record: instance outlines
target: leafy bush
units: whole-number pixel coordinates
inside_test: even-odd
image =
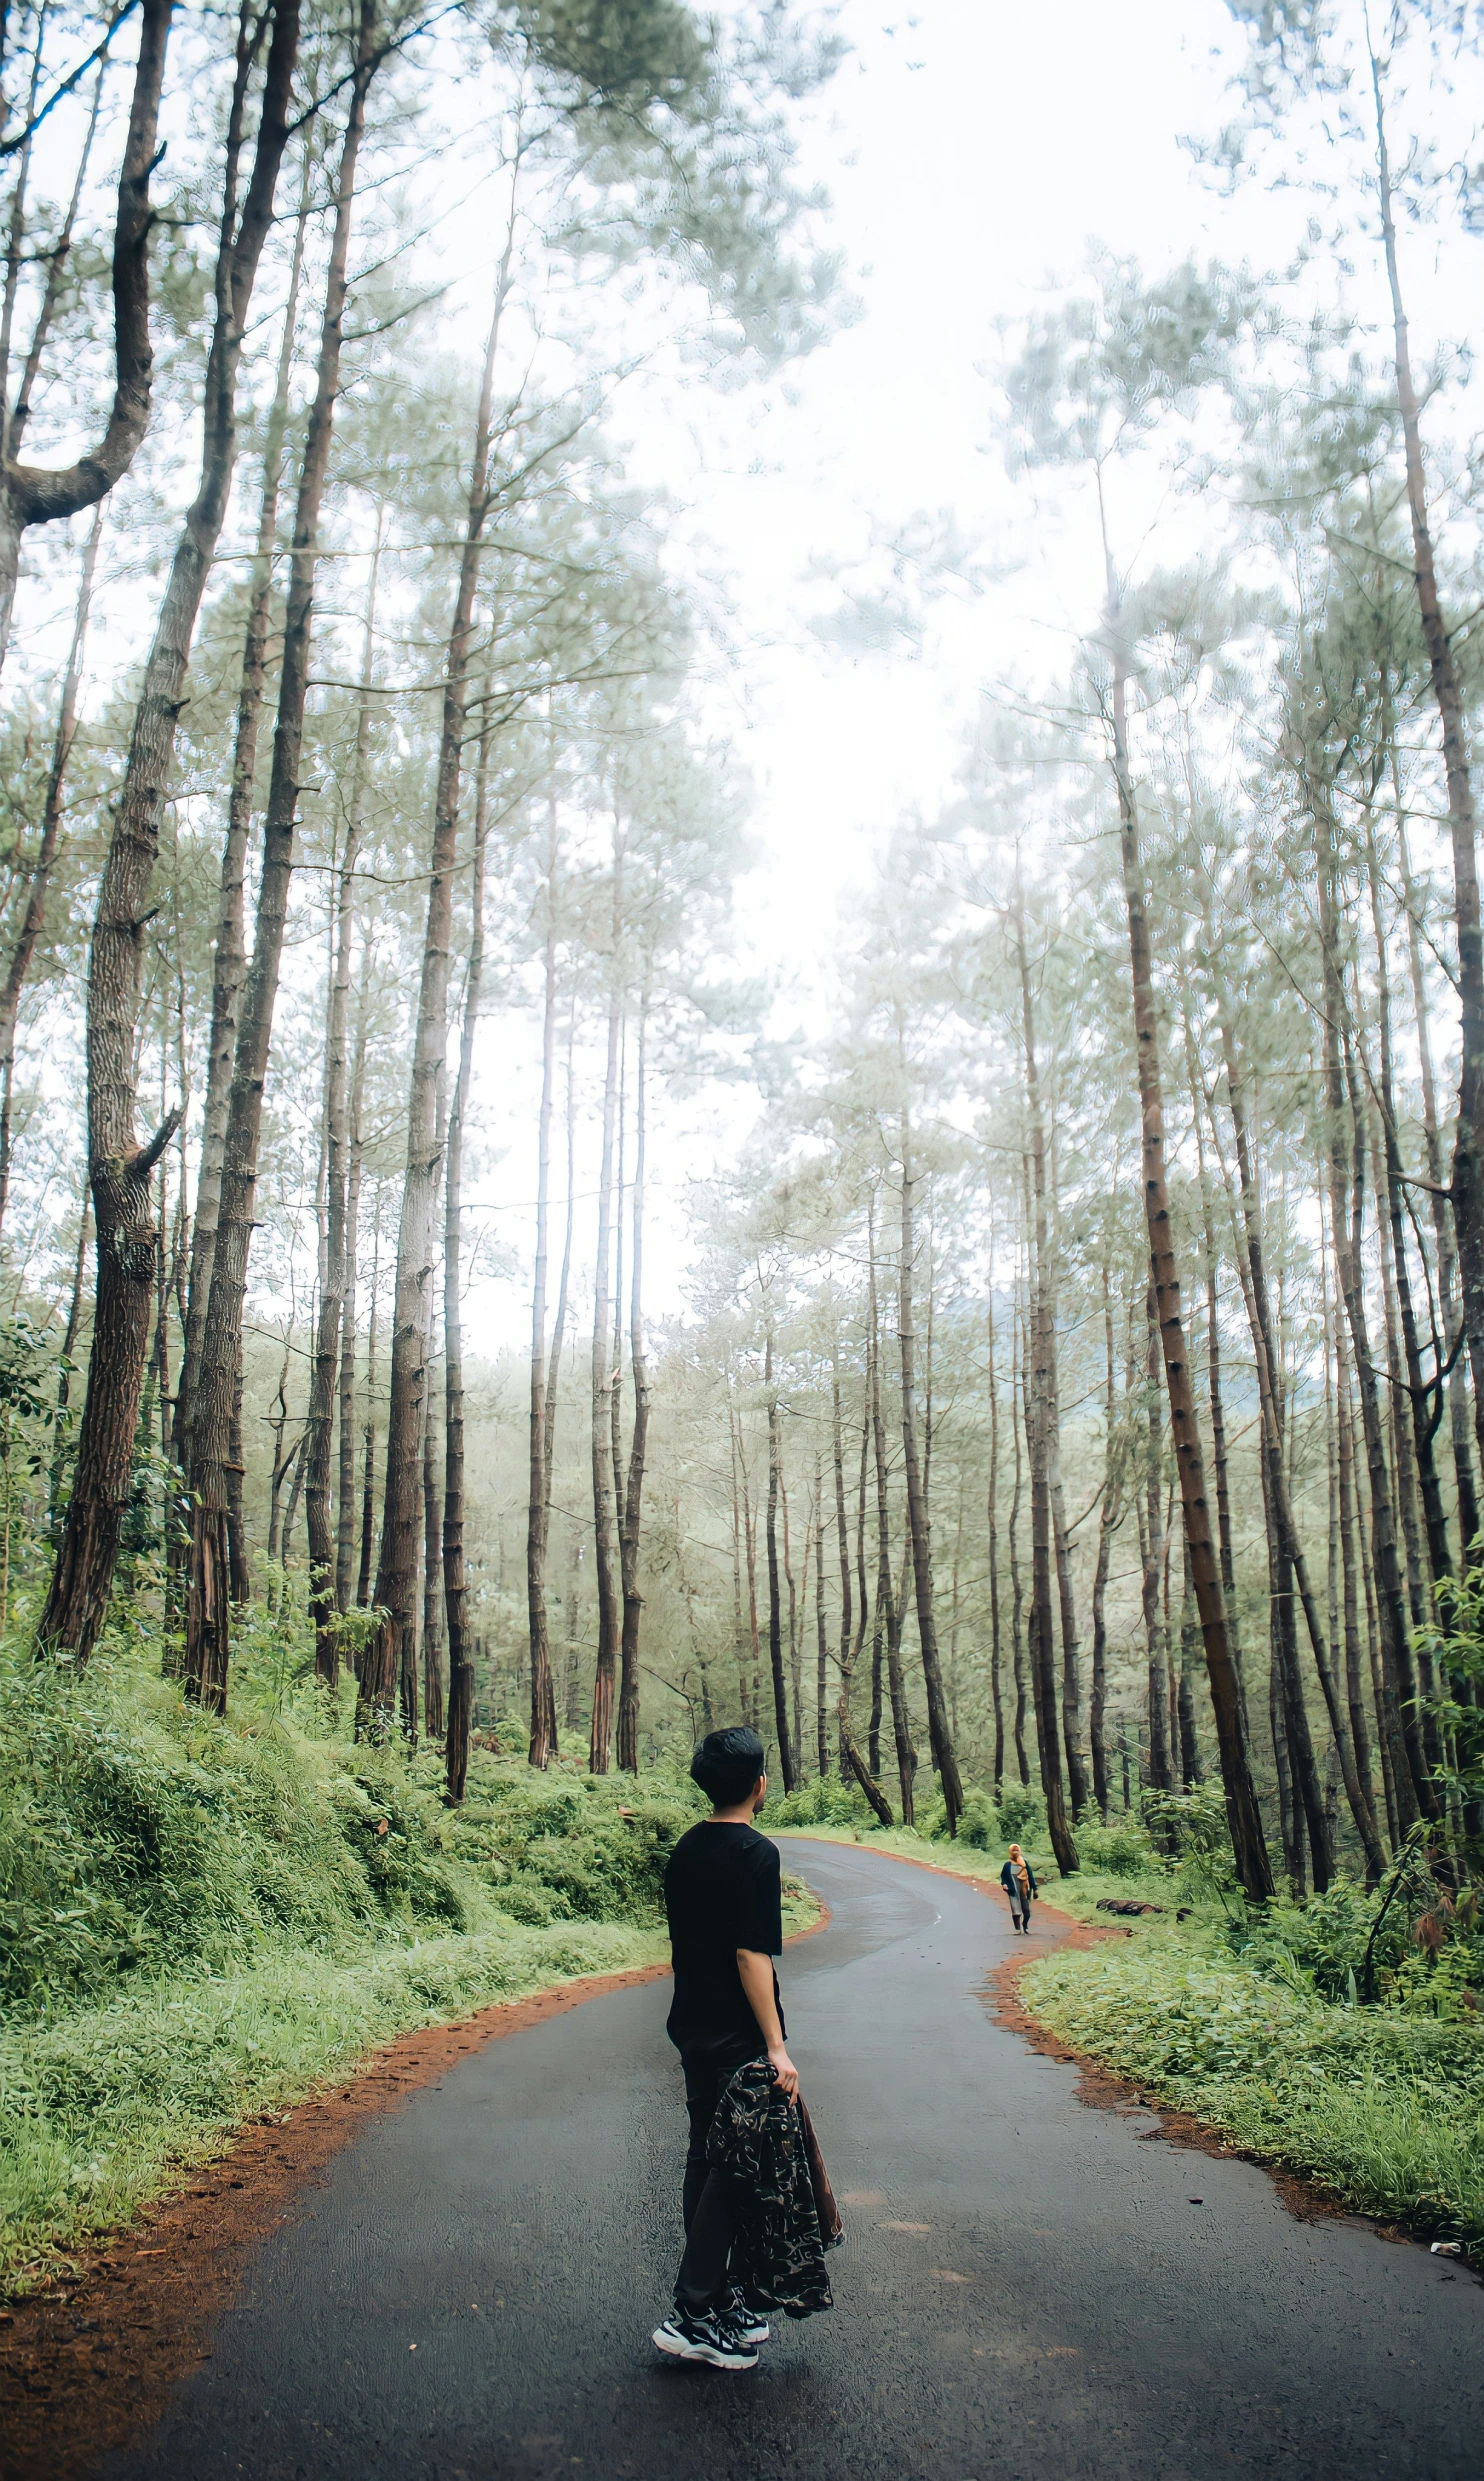
[[[800,1785],[794,1792],[776,1800],[771,1794],[766,1809],[766,1825],[783,1831],[791,1826],[818,1825],[837,1827],[869,1826],[875,1823],[872,1811],[854,1780],[832,1775]]]
[[[664,1860],[698,1807],[692,1787],[594,1778],[560,1769],[535,1778],[523,1762],[472,1752],[469,1802],[456,1814],[443,1808],[438,1755],[333,1744],[269,1713],[223,1723],[187,1706],[172,1685],[95,1668],[76,1678],[13,1648],[0,1653],[0,2014],[22,2019],[113,1995],[132,1977],[187,1970],[235,1972],[270,1948],[348,1953],[370,1938],[481,1929],[507,1922],[657,1920]]]
[[[1044,1797],[1030,1787],[1006,1782],[1002,1788],[998,1805],[1001,1836],[1006,1841],[1044,1843],[1047,1831]]]
[[[1131,1815],[1103,1825],[1080,1821],[1074,1833],[1081,1867],[1118,1878],[1130,1878],[1161,1870],[1163,1862],[1143,1824]]]

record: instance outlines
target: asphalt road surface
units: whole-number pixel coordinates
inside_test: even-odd
[[[683,2119],[679,2072],[663,2035],[667,1983],[615,1993],[488,2046],[363,2134],[252,2261],[206,2362],[146,2444],[101,2468],[115,2481],[591,2481],[1156,2481],[1238,2474],[1451,2478],[1484,2470],[1484,2290],[1426,2253],[1337,2220],[1296,2221],[1260,2170],[1151,2139],[1153,2117],[1079,2105],[1076,2069],[1038,2056],[986,2012],[982,1978],[1012,1948],[1004,1911],[974,1888],[862,1849],[783,1840],[788,1860],[831,1904],[831,1926],[789,1953],[783,1973],[791,2045],[847,2215],[848,2241],[831,2259],[836,2311],[801,2325],[780,2321],[756,2371],[736,2376],[659,2362],[647,2339],[666,2305],[678,2248]]]

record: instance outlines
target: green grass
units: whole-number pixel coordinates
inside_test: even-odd
[[[33,1662],[23,1641],[0,1647],[0,2287],[26,2288],[87,2240],[122,2223],[252,2114],[292,2103],[398,2034],[569,1978],[662,1959],[661,1876],[671,1847],[702,1806],[689,1783],[663,1775],[593,1779],[569,1764],[535,1775],[520,1758],[472,1752],[468,1799],[457,1812],[443,1807],[438,1754],[352,1745],[345,1697],[328,1704],[270,1644],[256,1672],[249,1641],[229,1722],[203,1716],[157,1675],[150,1654],[118,1645],[79,1678]],[[808,1901],[790,1907],[796,1925],[813,1916]]]
[[[353,2067],[367,2052],[417,2026],[455,2021],[483,2006],[576,1976],[659,1962],[667,1950],[659,1930],[612,1923],[566,1923],[545,1928],[500,1927],[395,1945],[370,1945],[358,1956],[280,1955],[224,1976],[181,1976],[142,1986],[106,2006],[86,2008],[0,2036],[0,2287],[27,2290],[78,2246],[129,2221],[184,2169],[218,2152],[235,2127],[257,2112],[285,2107]]]
[[[1079,1953],[1056,1953],[1031,1964],[1021,1979],[1022,1994],[1035,2016],[1070,2045],[1132,2079],[1152,2098],[1193,2114],[1245,2151],[1316,2177],[1348,2205],[1422,2233],[1484,2247],[1484,2037],[1474,2025],[1336,2004],[1260,1970],[1204,1952],[1209,1938],[1140,1923],[1133,1938]]]

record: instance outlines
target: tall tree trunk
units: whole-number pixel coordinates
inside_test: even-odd
[[[157,160],[158,117],[174,0],[142,0],[138,46],[127,133],[119,175],[112,261],[114,394],[103,437],[67,469],[39,469],[14,462],[21,407],[12,426],[0,495],[0,668],[8,649],[23,534],[29,526],[62,520],[98,503],[128,469],[147,432],[151,415],[152,357],[149,331],[149,247],[155,218],[149,195],[149,179]],[[27,403],[36,372],[28,366],[21,401]],[[242,326],[238,321],[233,345],[240,345]]]
[[[430,1378],[427,1353],[437,1252],[437,1215],[445,1132],[440,1126],[439,1100],[446,1072],[450,959],[463,751],[479,569],[492,491],[490,465],[494,372],[505,294],[504,270],[497,285],[482,374],[460,559],[446,659],[427,904],[408,1109],[408,1146],[398,1230],[382,1526],[375,1602],[384,1616],[363,1668],[357,1728],[363,1732],[384,1728],[394,1681],[407,1679],[416,1620],[421,1448]]]
[[[474,1697],[474,1650],[470,1632],[464,1538],[465,1447],[462,1348],[462,1170],[473,1061],[482,989],[488,808],[487,801],[489,730],[487,702],[479,750],[471,889],[471,931],[457,1069],[447,1135],[444,1243],[444,1308],[445,1454],[441,1544],[449,1673],[449,1693],[445,1755],[447,1798],[456,1803],[465,1797]]]
[[[1272,1590],[1279,1600],[1277,1644],[1282,1658],[1288,1759],[1307,1823],[1315,1889],[1322,1894],[1332,1880],[1334,1863],[1298,1664],[1292,1601],[1295,1580],[1334,1738],[1340,1752],[1347,1794],[1370,1872],[1378,1876],[1385,1862],[1365,1789],[1356,1770],[1348,1726],[1292,1506],[1283,1450],[1279,1366],[1264,1254],[1259,1196],[1247,1121],[1245,1099],[1229,1015],[1222,1006],[1221,1035],[1239,1180],[1246,1265],[1239,1269],[1253,1343],[1267,1479],[1267,1506],[1275,1532]]]
[[[851,1660],[854,1615],[844,1472],[842,1411],[839,1363],[838,1326],[833,1339],[831,1365],[832,1457],[837,1545],[841,1592],[838,1667],[843,1701]],[[826,1725],[820,1721],[821,1778],[829,1771]],[[823,1609],[822,1588],[818,1602]],[[844,1758],[843,1735],[840,1747]]]
[[[635,1153],[633,1182],[630,1287],[630,1354],[634,1388],[634,1412],[619,1534],[622,1599],[621,1677],[618,1719],[618,1763],[629,1771],[638,1771],[639,1644],[643,1604],[639,1578],[643,1496],[650,1411],[650,1392],[643,1322],[642,1284],[646,1161],[646,1051],[648,992],[640,997],[636,1045]]]
[[[1324,1002],[1323,1053],[1328,1135],[1331,1224],[1360,1401],[1368,1473],[1374,1578],[1379,1609],[1383,1703],[1381,1723],[1387,1742],[1400,1829],[1404,1835],[1420,1815],[1433,1820],[1442,1812],[1424,1757],[1416,1716],[1407,1609],[1396,1542],[1394,1514],[1376,1375],[1370,1344],[1361,1244],[1364,1192],[1364,1139],[1346,1088],[1341,1046],[1345,1001],[1338,945],[1338,905],[1334,825],[1326,791],[1312,775],[1305,782],[1315,832]]]
[[[864,1645],[868,1614],[865,1542],[867,1487],[871,1432],[871,1398],[868,1378],[862,1392],[861,1446],[858,1470],[856,1542],[857,1580],[857,1614],[852,1635],[850,1628],[851,1597],[848,1552],[842,1549],[842,1627],[840,1657],[840,1688],[837,1716],[843,1770],[848,1767],[881,1825],[889,1828],[895,1823],[890,1804],[856,1739],[850,1716],[850,1681]],[[838,1345],[832,1363],[837,1520],[844,1545],[845,1519],[838,1352]]]
[[[993,1250],[991,1245],[986,1285],[987,1380],[990,1423],[990,1446],[987,1497],[987,1523],[991,1632],[991,1670],[990,1679],[994,1734],[992,1778],[997,1799],[1003,1786],[1005,1758],[1005,1724],[1002,1671],[1002,1628],[1000,1588],[999,1499],[999,1401],[995,1365],[995,1343]]]
[[[306,147],[273,398],[266,425],[256,541],[250,579],[212,965],[212,1002],[189,1274],[184,1346],[173,1436],[175,1461],[183,1472],[190,1469],[191,1439],[221,1199],[221,1183],[241,995],[247,972],[245,888],[261,721],[268,673],[274,561],[309,206],[313,151]]]
[[[551,1135],[555,1092],[557,1011],[558,1007],[556,885],[559,850],[558,809],[554,781],[548,787],[548,813],[541,1088],[538,1117],[536,1229],[532,1300],[529,1429],[529,1481],[527,1531],[527,1593],[531,1699],[528,1762],[544,1770],[554,1755],[556,1735],[545,1582],[549,1527],[549,1461],[546,1433],[548,1405],[547,1360],[547,1283],[549,1247]]]
[[[828,1639],[825,1597],[823,1469],[822,1454],[816,1449],[815,1492],[816,1523],[815,1528],[816,1675],[815,1685],[817,1778],[822,1783],[831,1771],[828,1723]]]
[[[16,1031],[22,991],[45,923],[47,895],[61,830],[67,769],[76,732],[83,656],[103,517],[101,504],[86,541],[69,653],[62,686],[56,730],[43,805],[40,838],[31,866],[25,906],[0,993],[0,1223],[7,1203],[11,1163],[11,1121]]]
[[[192,1531],[186,1633],[186,1684],[208,1707],[225,1710],[230,1643],[226,1476],[230,1450],[230,1407],[241,1344],[243,1309],[255,1200],[263,1099],[292,872],[311,646],[315,568],[340,364],[356,167],[370,82],[375,69],[376,0],[361,0],[347,123],[342,149],[314,400],[308,421],[296,513],[253,956],[242,995],[225,1147],[221,1202],[188,1471],[192,1500]]]
[[[332,1688],[338,1680],[336,1545],[332,1530],[330,1488],[336,1382],[340,1373],[346,1298],[350,1275],[349,1193],[351,1173],[349,1022],[355,919],[355,878],[360,855],[369,736],[376,598],[381,547],[380,510],[368,594],[356,744],[345,840],[338,877],[331,998],[327,1026],[324,1114],[326,1245],[317,1317],[309,1413],[305,1499],[311,1569],[310,1609],[316,1629],[316,1674]]]
[[[769,1603],[768,1641],[780,1769],[786,1796],[794,1790],[797,1778],[788,1713],[788,1692],[782,1640],[778,1515],[781,1484],[781,1416],[774,1380],[774,1341],[770,1308],[766,1314],[764,1381],[766,1396],[768,1456],[768,1484],[765,1524]]]
[[[900,1658],[901,1610],[894,1593],[891,1565],[888,1473],[881,1402],[879,1324],[873,1199],[868,1210],[868,1311],[871,1341],[870,1365],[871,1421],[874,1446],[877,1512],[877,1584],[875,1618],[878,1640],[884,1628],[887,1686],[892,1716],[903,1825],[915,1825],[915,1776],[918,1760],[913,1742]],[[873,1682],[873,1728],[880,1693]],[[879,1773],[879,1759],[873,1754],[871,1773]]]
[[[954,1837],[964,1801],[944,1688],[935,1625],[930,1533],[923,1475],[919,1465],[914,1360],[914,1175],[910,1126],[904,1109],[901,1136],[902,1173],[898,1329],[901,1365],[904,1466],[913,1575],[932,1755],[943,1793],[950,1836]]]
[[[1121,1473],[1116,1432],[1115,1355],[1109,1266],[1105,1256],[1102,1271],[1102,1298],[1105,1346],[1105,1453],[1099,1537],[1091,1599],[1093,1624],[1090,1729],[1094,1801],[1106,1821],[1109,1805],[1106,1735],[1106,1592],[1110,1570],[1113,1537],[1121,1520]],[[1001,1740],[997,1722],[996,1749]]]
[[[610,1763],[621,1611],[614,1578],[614,1490],[612,1408],[613,1369],[610,1336],[610,1267],[617,1098],[622,1009],[620,962],[616,938],[608,1020],[598,1210],[597,1259],[595,1271],[591,1422],[595,1573],[598,1629],[589,1770],[606,1774]],[[615,831],[615,924],[621,920],[622,847]]]
[[[1012,1595],[1012,1655],[1015,1698],[1013,1737],[1018,1776],[1023,1787],[1029,1787],[1031,1776],[1025,1738],[1026,1706],[1026,1662],[1023,1629],[1024,1594],[1020,1555],[1020,1517],[1023,1493],[1022,1430],[1029,1431],[1028,1383],[1022,1319],[1017,1308],[1012,1345],[1011,1393],[1015,1412],[1012,1422],[1013,1488],[1008,1540]]]
[[[430,1335],[428,1350],[430,1381],[426,1396],[422,1478],[424,1523],[422,1645],[423,1653],[423,1728],[430,1742],[443,1743],[445,1735],[445,1696],[443,1662],[442,1508],[437,1437],[436,1348]]]
[[[1032,1257],[1033,1337],[1027,1398],[1032,1527],[1032,1587],[1029,1634],[1029,1656],[1040,1763],[1050,1839],[1059,1870],[1064,1876],[1078,1869],[1078,1857],[1067,1814],[1062,1771],[1051,1597],[1052,1583],[1051,1419],[1055,1378],[1054,1310],[1050,1270],[1044,1133],[1023,919],[1017,886],[1016,925],[1021,988],[1029,1152]]]
[[[357,1609],[370,1608],[372,1555],[374,1549],[376,1353],[379,1294],[379,1254],[381,1227],[381,1195],[379,1179],[375,1189],[366,1386],[366,1414],[363,1433],[363,1467],[361,1497],[359,1554],[356,1599]],[[357,1662],[358,1676],[364,1660],[364,1654]]]
[[[1218,1739],[1222,1780],[1237,1877],[1251,1900],[1260,1902],[1274,1890],[1245,1734],[1239,1681],[1211,1529],[1193,1386],[1185,1339],[1168,1198],[1156,1007],[1137,814],[1128,757],[1125,661],[1120,648],[1114,659],[1112,714],[1114,775],[1118,802],[1123,883],[1130,944],[1131,981],[1142,1131],[1143,1187],[1155,1298],[1184,1518]],[[1108,558],[1110,620],[1119,627],[1117,582]]]
[[[338,1403],[338,1464],[336,1522],[335,1603],[342,1615],[352,1606],[356,1507],[356,1384],[358,1328],[357,1276],[359,1243],[359,1211],[364,1165],[363,1116],[370,956],[365,950],[353,1056],[349,1110],[349,1156],[345,1216],[345,1282],[339,1350]]]
[[[98,1284],[93,1347],[68,1518],[38,1635],[41,1643],[86,1661],[106,1613],[138,1416],[159,1234],[152,1213],[151,1175],[181,1116],[178,1106],[143,1146],[136,1133],[136,1056],[148,900],[197,617],[230,494],[236,447],[236,387],[243,335],[283,154],[298,40],[298,0],[275,0],[252,175],[239,209],[237,181],[249,84],[263,29],[243,0],[228,126],[215,284],[215,317],[205,376],[201,476],[177,542],[145,671],[98,896],[88,974],[87,1031],[88,1139],[96,1223]],[[157,38],[161,64],[169,10],[149,6],[141,27],[141,57]],[[149,145],[137,173],[138,195],[147,220],[146,184],[153,147],[155,101],[148,106]],[[147,298],[141,293],[139,317],[147,418]],[[10,613],[0,525],[0,611]],[[17,468],[0,505],[14,509]],[[144,230],[139,241],[139,284],[145,286]],[[79,506],[103,496],[90,487]]]
[[[1395,733],[1390,727],[1388,702],[1387,734],[1396,818],[1397,856],[1407,934],[1408,962],[1418,1054],[1426,1157],[1438,1275],[1438,1296],[1449,1360],[1457,1353],[1462,1322],[1452,1202],[1447,1190],[1442,1133],[1439,1124],[1421,931],[1400,780]],[[1459,1356],[1447,1382],[1450,1442],[1454,1466],[1462,1557],[1467,1565],[1480,1528],[1480,1509],[1470,1440],[1466,1362]]]
[[[1460,1034],[1459,1098],[1451,1189],[1466,1336],[1473,1383],[1476,1432],[1484,1461],[1484,949],[1477,861],[1477,826],[1471,781],[1464,697],[1455,656],[1438,595],[1421,441],[1419,405],[1411,366],[1409,332],[1400,281],[1392,186],[1379,63],[1373,51],[1371,65],[1376,118],[1378,191],[1384,254],[1393,313],[1395,378],[1402,425],[1418,610],[1440,724],[1453,868]],[[1422,1800],[1423,1815],[1433,1816],[1433,1808]]]

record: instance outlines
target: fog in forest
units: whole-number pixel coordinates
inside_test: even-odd
[[[422,16],[383,0],[207,17],[146,0],[126,14],[13,13],[6,83],[2,1095],[4,1625],[68,1667],[122,1650],[209,1713],[270,1710],[438,1754],[457,1799],[471,1741],[600,1774],[672,1757],[713,1721],[755,1721],[785,1791],[841,1782],[884,1824],[944,1823],[1029,1786],[1064,1870],[1081,1820],[1201,1796],[1249,1894],[1378,1876],[1417,1825],[1475,1832],[1472,1603],[1484,1376],[1484,1000],[1471,777],[1481,505],[1471,328],[1480,275],[1476,27],[1466,12],[1225,6],[802,8],[510,0]]]

